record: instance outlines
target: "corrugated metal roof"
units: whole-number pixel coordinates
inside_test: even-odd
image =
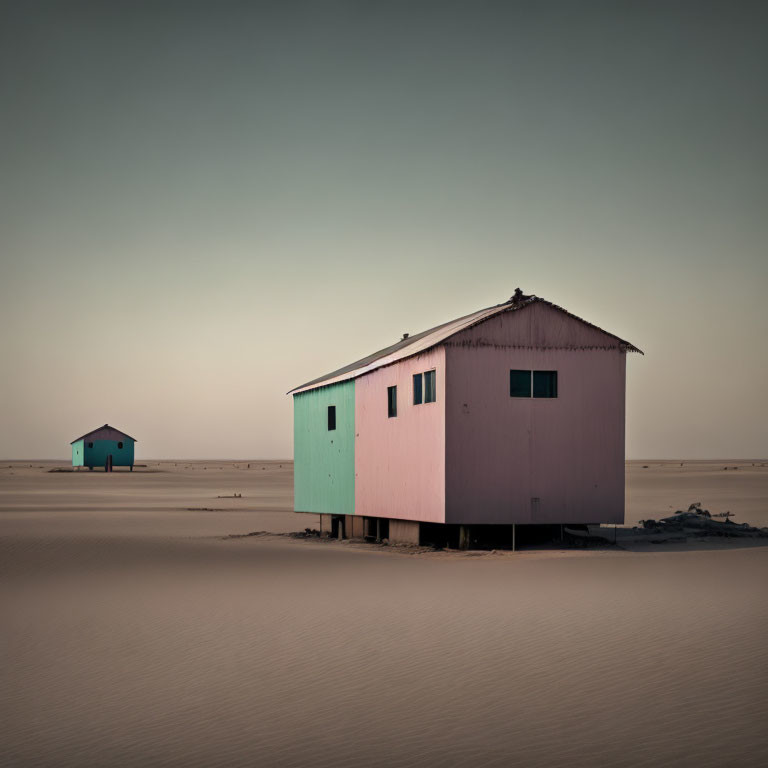
[[[70,444],[72,444],[89,436],[106,428],[118,433],[131,440],[134,442],[137,442],[137,440],[129,435],[114,427],[107,424],[105,424],[73,440]]]
[[[517,289],[516,296],[504,303],[483,309],[417,334],[409,336],[392,345],[330,373],[301,385],[291,390],[286,394],[296,394],[312,389],[356,378],[374,370],[427,351],[445,341],[454,335],[503,312],[518,311],[537,302],[543,303],[603,333],[619,342],[622,349],[643,354],[637,347],[626,341],[542,298],[535,296],[523,296]]]

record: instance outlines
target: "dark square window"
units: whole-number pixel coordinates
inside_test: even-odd
[[[423,374],[419,373],[413,375],[413,405],[421,404],[423,401]]]
[[[533,371],[533,398],[557,398],[557,371]]]
[[[436,374],[435,370],[424,372],[424,402],[427,403],[436,402]]]
[[[510,397],[531,398],[531,370],[510,370]]]
[[[388,417],[397,417],[397,386],[390,386],[387,391],[388,397]]]
[[[330,431],[336,429],[336,405],[330,405],[327,410],[328,430]]]
[[[93,448],[93,442],[88,442],[88,448]]]
[[[117,444],[117,448],[120,449],[124,448],[123,447],[123,442],[118,442]]]
[[[390,419],[397,415],[397,387],[387,387],[387,414]]]

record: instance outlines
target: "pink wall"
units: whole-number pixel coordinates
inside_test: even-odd
[[[431,522],[445,522],[445,349],[441,347],[393,365],[373,371],[355,381],[355,514]],[[436,368],[436,403],[413,405],[412,375]],[[398,386],[398,416],[389,419],[387,409],[387,387]]]
[[[445,350],[448,387],[446,393],[446,522],[505,523],[624,522],[624,432],[625,354],[618,349],[618,342],[546,306],[534,305],[518,313],[502,315],[452,338]],[[558,398],[511,398],[509,392],[509,369],[558,370]]]

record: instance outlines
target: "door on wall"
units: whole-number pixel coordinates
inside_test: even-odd
[[[108,454],[106,459],[105,470],[108,472],[112,472],[113,458],[111,454]]]

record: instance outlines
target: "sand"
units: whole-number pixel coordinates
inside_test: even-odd
[[[639,520],[650,517],[656,519],[672,514],[679,509],[687,509],[690,503],[700,502],[713,513],[734,512],[734,522],[745,522],[758,527],[768,527],[768,460],[739,460],[728,459],[713,461],[696,460],[692,461],[631,461],[627,463],[626,481],[626,523],[631,526]]]
[[[289,531],[315,524],[313,518],[291,513],[291,464],[282,462],[154,464],[136,473],[49,473],[42,461],[30,466],[0,466],[0,604],[3,648],[1,762],[13,766],[596,766],[763,766],[768,760],[768,600],[768,547],[721,544],[715,549],[602,550],[413,555],[356,545],[267,537],[223,538],[255,530]],[[738,469],[725,478],[714,465],[679,473],[671,465],[645,462],[628,467],[630,517],[662,516],[657,507],[700,501],[712,510],[755,511],[734,519],[758,524],[768,502],[768,469]]]

